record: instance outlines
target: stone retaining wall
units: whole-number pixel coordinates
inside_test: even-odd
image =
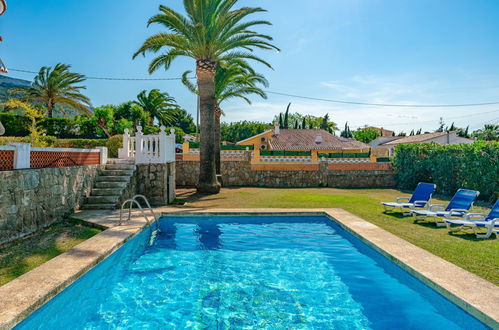
[[[68,216],[80,207],[90,192],[101,165],[20,170],[14,171],[0,171],[0,244],[25,236]]]
[[[345,170],[329,169],[327,162],[320,162],[319,165],[315,164],[303,164],[304,168],[300,170],[295,168],[299,165],[295,163],[293,169],[289,170],[278,164],[272,165],[258,166],[258,164],[252,164],[248,161],[222,161],[222,175],[223,185],[228,187],[243,186],[272,187],[326,187],[349,188],[370,188],[393,187],[396,185],[394,170],[388,168],[379,170],[375,169],[359,170],[358,168]],[[176,182],[177,186],[191,187],[196,186],[199,173],[199,162],[193,161],[177,161],[176,166]],[[277,166],[278,170],[270,169],[271,166]]]
[[[141,194],[147,197],[152,206],[163,206],[173,201],[175,197],[175,163],[168,163],[166,164],[145,164],[137,165],[137,169],[133,181],[135,185],[135,191],[137,194]]]

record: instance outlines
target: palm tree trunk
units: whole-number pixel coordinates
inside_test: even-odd
[[[53,118],[54,103],[53,105],[51,101],[47,102],[47,117],[49,118]]]
[[[217,181],[216,174],[215,150],[215,73],[216,63],[209,60],[198,60],[196,64],[196,70],[200,100],[200,171],[197,192],[215,194],[220,191],[220,185]]]
[[[215,110],[215,153],[216,173],[217,175],[221,175],[221,117],[222,111],[220,107],[216,103]]]

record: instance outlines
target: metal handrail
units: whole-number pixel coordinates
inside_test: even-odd
[[[156,229],[159,230],[158,218],[152,209],[147,199],[144,195],[135,195],[133,198],[125,200],[122,204],[120,210],[120,214],[119,225],[122,225],[123,221],[123,210],[128,203],[130,204],[128,212],[128,217],[127,221],[131,220],[131,212],[134,204],[137,206],[146,220],[147,221],[147,225],[150,226],[151,222],[145,213],[144,210],[140,204],[137,200],[137,198],[142,198],[145,202],[147,206],[148,209],[153,216],[154,217],[154,221],[156,224]]]
[[[157,224],[158,218],[152,208],[148,200],[144,195],[138,194],[131,199],[136,200],[138,199],[136,198],[141,198],[145,203],[147,207],[147,208],[151,213],[154,218]]]

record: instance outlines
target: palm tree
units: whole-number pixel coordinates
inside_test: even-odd
[[[201,121],[200,134],[201,149],[200,156],[200,170],[198,186],[198,191],[208,193],[219,193],[220,185],[216,179],[215,156],[215,72],[220,61],[230,62],[235,59],[258,61],[270,67],[268,63],[251,52],[254,48],[272,50],[278,48],[271,44],[272,37],[252,31],[251,28],[258,25],[270,25],[268,21],[261,20],[243,21],[248,15],[266,11],[261,8],[254,8],[246,7],[234,9],[238,0],[183,0],[186,17],[166,6],[159,6],[160,13],[149,20],[149,24],[156,23],[163,25],[168,31],[154,35],[146,40],[142,46],[134,55],[163,52],[152,61],[149,66],[149,73],[154,72],[160,68],[168,69],[175,58],[182,56],[196,59],[196,69],[197,83],[199,90],[200,112]]]
[[[159,123],[165,125],[169,125],[174,119],[174,114],[179,108],[174,98],[165,93],[160,92],[158,89],[153,89],[147,94],[146,90],[144,90],[137,95],[137,101],[133,101],[133,103],[138,105],[146,112],[149,114],[149,125],[153,126],[154,119],[157,119]]]
[[[215,153],[216,173],[221,175],[221,159],[220,155],[221,135],[221,116],[223,113],[221,106],[222,102],[234,98],[241,98],[251,105],[251,101],[248,96],[252,94],[258,95],[265,99],[267,98],[266,93],[257,85],[262,85],[268,88],[268,82],[263,75],[257,73],[243,61],[231,61],[231,63],[220,62],[217,68],[215,76],[215,123],[214,127],[215,135]],[[199,94],[197,87],[188,78],[192,71],[186,71],[181,78],[183,83],[192,93]]]
[[[52,118],[55,107],[64,115],[67,115],[63,107],[68,107],[76,110],[81,113],[92,114],[90,107],[90,99],[81,93],[81,90],[86,89],[86,86],[76,85],[86,80],[85,76],[77,73],[69,72],[70,66],[68,65],[59,63],[54,68],[48,67],[42,67],[35,78],[31,87],[25,88],[13,88],[8,91],[18,97],[25,101],[43,104],[47,109],[47,117]]]

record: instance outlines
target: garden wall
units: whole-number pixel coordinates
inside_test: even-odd
[[[222,173],[223,185],[227,187],[244,186],[273,187],[313,187],[364,188],[392,187],[396,186],[395,175],[389,164],[379,164],[378,168],[372,165],[364,170],[360,165],[351,169],[329,169],[327,163],[322,161],[318,164],[252,164],[248,161],[222,161]],[[199,162],[193,161],[176,161],[176,182],[177,186],[191,187],[196,186],[199,173]]]
[[[89,166],[81,166],[54,168],[33,169],[10,171],[0,171],[0,244],[29,234],[62,219],[72,213],[80,207],[90,192],[101,165],[91,165]]]

